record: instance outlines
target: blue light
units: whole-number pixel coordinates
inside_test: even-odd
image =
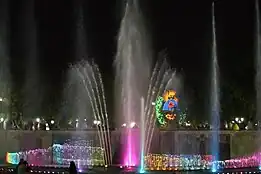
[[[139,173],[145,173],[144,167],[143,169],[142,167],[139,171]]]
[[[261,166],[259,166],[258,169],[261,170]]]
[[[217,164],[213,163],[215,164],[212,164],[211,172],[214,173],[218,172],[217,171]]]
[[[212,173],[216,173],[217,171],[217,169],[216,168],[212,168],[211,171]]]
[[[145,173],[144,166],[144,155],[142,154],[144,154],[142,150],[141,155],[141,162],[140,160],[141,164],[140,162],[140,168],[139,173]]]

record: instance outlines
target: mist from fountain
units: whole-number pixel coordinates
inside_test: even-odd
[[[141,102],[140,135],[141,146],[140,157],[140,168],[139,172],[142,173],[146,172],[145,171],[144,164],[144,157],[147,156],[150,151],[153,136],[156,123],[155,110],[155,104],[154,104],[157,98],[157,97],[162,96],[165,90],[172,89],[177,89],[177,88],[180,84],[178,86],[173,84],[176,83],[181,83],[179,82],[181,81],[177,80],[176,72],[170,68],[168,63],[167,63],[165,55],[162,53],[160,53],[151,75],[150,82],[147,88],[147,96],[141,98]]]
[[[219,159],[219,139],[220,119],[220,110],[219,85],[219,71],[217,54],[216,37],[215,15],[215,4],[213,1],[212,6],[212,50],[211,71],[211,89],[210,93],[211,99],[210,97],[211,109],[210,114],[211,118],[211,122],[213,127],[212,131],[211,150],[212,155],[214,156],[216,161],[220,160]],[[212,171],[214,172],[218,170],[217,165],[213,163],[212,167]]]
[[[84,25],[83,12],[82,6],[78,4],[77,9],[78,16],[76,32],[75,53],[76,59],[81,60],[74,64],[70,66],[68,77],[68,82],[67,87],[65,90],[65,99],[67,103],[66,109],[71,108],[70,114],[73,120],[76,120],[76,126],[78,129],[89,128],[94,128],[98,130],[98,141],[99,146],[105,149],[105,164],[110,165],[112,161],[110,136],[107,110],[105,97],[104,86],[99,68],[94,62],[90,63],[83,59],[87,59],[87,55],[85,33]],[[92,137],[85,137],[89,140],[92,140]]]
[[[0,117],[5,119],[4,120],[4,129],[6,125],[5,123],[9,120],[10,114],[9,106],[10,100],[10,95],[11,89],[12,83],[11,85],[10,66],[10,59],[8,43],[9,29],[8,25],[9,19],[9,13],[8,8],[9,2],[8,0],[4,0],[0,2],[0,102],[1,108],[0,113],[1,113]]]
[[[23,17],[25,22],[23,23],[24,37],[24,47],[26,58],[26,63],[27,61],[26,68],[25,66],[26,72],[25,81],[23,89],[23,96],[24,100],[23,102],[25,107],[23,109],[23,114],[26,118],[23,119],[30,118],[35,118],[40,117],[40,113],[42,98],[42,93],[41,89],[40,80],[39,68],[37,60],[38,54],[37,49],[38,51],[37,42],[37,31],[35,18],[34,11],[34,5],[35,5],[33,0],[29,0],[24,6],[24,15]]]
[[[141,13],[138,5],[138,1],[134,0],[129,0],[126,4],[125,13],[121,22],[118,38],[117,53],[115,62],[116,66],[115,94],[116,104],[116,113],[118,122],[118,126],[124,123],[130,124],[132,121],[140,125],[140,99],[145,96],[149,82],[151,66],[152,51],[150,46],[150,42],[148,38],[148,33],[144,25],[143,17]],[[136,143],[139,141],[139,136],[135,130],[127,127],[125,135],[126,141],[124,149],[124,165],[127,166],[138,165],[140,147],[138,147],[140,143]]]
[[[78,121],[83,120],[81,117],[85,118],[87,122],[91,122],[91,127],[93,124],[93,120],[96,120],[95,127],[98,131],[99,143],[100,147],[105,148],[105,164],[110,165],[112,161],[110,136],[109,129],[108,116],[104,91],[104,86],[102,81],[101,74],[97,65],[93,63],[91,64],[87,61],[82,61],[78,63],[73,65],[72,64],[70,71],[73,79],[77,81],[73,84],[79,89],[77,90],[73,90],[76,95],[78,91],[78,97],[77,97],[79,101],[76,107],[81,110],[87,110],[86,106],[90,106],[91,112],[83,114],[79,114],[77,111],[73,114],[80,116]]]

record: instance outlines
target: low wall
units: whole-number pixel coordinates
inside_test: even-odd
[[[94,146],[100,146],[100,140],[97,131],[31,131],[9,130],[0,130],[0,142],[1,146],[0,151],[0,156],[4,159],[6,152],[14,152],[40,148],[47,148],[51,146],[55,143],[63,144],[66,140],[79,137],[82,139],[91,140]],[[210,131],[159,131],[154,133],[148,152],[155,153],[184,154],[211,154],[211,137],[213,133]],[[249,155],[258,151],[260,146],[260,138],[261,132],[253,131],[220,131],[220,144],[221,158],[224,159],[232,158],[240,156]],[[122,135],[121,131],[113,131],[109,134],[112,147],[112,156],[118,148],[124,135]]]

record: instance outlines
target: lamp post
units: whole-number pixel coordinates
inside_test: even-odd
[[[1,96],[0,98],[1,106],[0,111],[0,115],[2,119],[3,117],[3,104],[4,100]]]

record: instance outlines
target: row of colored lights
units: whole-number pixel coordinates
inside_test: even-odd
[[[52,148],[44,149],[36,149],[23,152],[7,153],[6,156],[6,162],[12,164],[18,164],[19,160],[22,158],[28,161],[28,163],[37,166],[43,166],[44,164],[48,164],[69,165],[70,161],[75,161],[77,166],[105,166],[104,156],[105,154],[104,149],[99,147],[84,146],[70,145],[62,145],[56,144],[51,147]]]
[[[235,159],[227,160],[225,161],[226,165],[226,168],[244,168],[255,167],[259,167],[261,163],[261,153],[259,152],[260,153],[256,153],[252,155],[248,156]]]
[[[212,156],[206,155],[205,156],[199,155],[173,155],[151,154],[146,156],[145,157],[145,166],[146,170],[197,170],[210,169],[213,164],[213,160]],[[32,152],[32,151],[25,153],[7,153],[6,157],[6,161],[11,164],[18,164],[19,159],[23,158],[27,160],[31,164],[34,166],[42,166],[45,164],[50,163],[50,159],[46,161],[46,153],[41,153],[47,151],[37,149],[38,152]],[[235,159],[223,161],[215,162],[219,169],[237,168],[241,168],[258,167],[260,163],[260,158],[254,156],[247,158]],[[62,162],[64,164],[69,164],[70,161],[75,160],[79,166],[105,166],[103,159],[83,160],[67,159],[63,159]],[[58,157],[53,157],[56,158]]]
[[[104,149],[97,147],[86,146],[68,145],[63,145],[55,144],[52,148],[44,149],[40,149],[30,150],[25,152],[11,153],[7,153],[6,157],[6,161],[11,164],[17,164],[21,158],[23,158],[33,165],[37,166],[41,166],[52,163],[62,165],[68,165],[70,161],[75,161],[77,164],[77,166],[105,166],[104,157]],[[252,156],[216,162],[211,155],[180,155],[158,154],[150,154],[145,157],[145,166],[146,170],[195,170],[210,169],[213,164],[217,165],[219,169],[236,168],[241,168],[258,167],[261,163],[261,153],[257,153]]]
[[[244,168],[248,168],[259,167],[261,163],[261,153],[259,153],[249,157],[247,157],[222,161],[215,161],[213,157],[210,155],[180,155],[158,154],[150,154],[146,156],[145,157],[145,169],[150,171],[157,170],[210,170],[213,165],[217,166],[218,169],[223,169]]]
[[[200,155],[177,155],[159,154],[150,154],[146,156],[145,157],[145,165],[144,165],[146,170],[192,170],[209,169],[211,168],[212,160],[213,162],[213,157],[209,155],[202,156]]]

